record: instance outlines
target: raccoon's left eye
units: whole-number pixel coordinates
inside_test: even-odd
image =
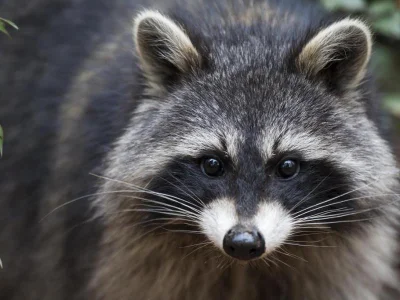
[[[277,167],[276,172],[279,177],[283,179],[290,179],[294,177],[298,174],[300,169],[300,165],[298,161],[295,159],[288,158],[284,159],[279,163]]]
[[[201,168],[204,174],[205,174],[208,176],[215,177],[220,176],[222,175],[224,171],[222,162],[215,158],[204,158],[201,163]]]

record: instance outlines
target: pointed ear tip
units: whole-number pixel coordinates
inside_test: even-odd
[[[348,28],[349,27],[355,27],[364,33],[365,36],[368,41],[368,44],[372,44],[372,35],[373,35],[369,26],[366,22],[361,19],[357,18],[352,18],[348,17],[348,18],[342,20],[335,23],[333,24],[335,25],[339,28],[344,27]]]
[[[367,60],[369,60],[370,54],[371,56],[373,41],[373,34],[368,24],[364,21],[358,18],[350,18],[350,17],[341,21],[344,27],[345,26],[350,27],[354,27],[361,31],[364,35],[366,42],[366,48]]]
[[[139,25],[146,19],[158,19],[165,18],[159,11],[150,9],[145,9],[136,14],[133,18],[133,22],[134,26],[133,25],[134,30],[133,30],[135,34],[138,30]]]
[[[140,50],[138,38],[139,29],[140,23],[141,25],[144,20],[156,20],[160,21],[161,20],[165,20],[166,18],[164,15],[157,10],[149,9],[145,9],[136,14],[133,18],[133,28],[132,33],[133,35],[133,39],[137,53],[140,53]]]

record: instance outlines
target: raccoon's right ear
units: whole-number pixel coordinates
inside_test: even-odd
[[[332,24],[319,32],[304,46],[299,56],[297,57],[296,64],[299,70],[311,78],[323,79],[329,86],[340,92],[344,92],[357,86],[363,78],[366,72],[367,65],[371,55],[372,40],[369,28],[361,21],[347,18]]]
[[[181,76],[194,71],[201,67],[201,57],[188,36],[180,25],[176,23],[169,18],[156,11],[148,10],[139,14],[134,20],[134,40],[136,48],[144,74],[150,85],[155,88],[162,89]]]

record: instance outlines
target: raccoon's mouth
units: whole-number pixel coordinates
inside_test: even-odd
[[[209,204],[204,210],[201,217],[201,226],[204,233],[211,241],[227,255],[240,261],[248,261],[260,258],[272,252],[283,244],[291,235],[294,228],[294,220],[290,215],[279,203],[273,202],[265,202],[260,204],[257,212],[253,218],[242,219],[237,213],[235,208],[234,201],[227,199],[220,199]]]

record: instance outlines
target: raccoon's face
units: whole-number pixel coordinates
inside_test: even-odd
[[[284,52],[274,56],[258,44],[232,47],[222,52],[223,45],[210,46],[209,50],[218,54],[201,54],[181,27],[160,13],[146,11],[135,20],[135,39],[141,64],[153,95],[138,110],[133,120],[134,124],[121,141],[116,153],[126,153],[117,157],[113,165],[114,175],[140,186],[139,212],[145,219],[176,223],[196,228],[211,242],[229,256],[245,261],[262,257],[285,244],[302,246],[294,237],[301,231],[321,227],[346,232],[368,216],[384,203],[380,196],[393,185],[394,162],[384,142],[379,138],[373,125],[367,118],[357,87],[364,74],[371,50],[370,32],[361,22],[347,19],[323,29],[307,42],[295,56]],[[265,50],[266,57],[258,57]],[[297,66],[289,66],[292,60]],[[232,56],[223,60],[223,55]]]

